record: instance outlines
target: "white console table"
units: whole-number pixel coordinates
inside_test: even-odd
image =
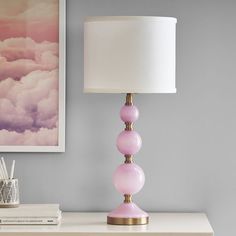
[[[30,226],[23,225],[19,226],[9,225],[0,226],[0,235],[13,236],[41,236],[45,235],[52,236],[77,236],[93,236],[97,235],[116,236],[132,236],[130,235],[149,236],[153,235],[160,236],[213,236],[213,230],[205,214],[199,213],[150,213],[150,222],[148,225],[128,226],[115,226],[106,224],[106,213],[63,213],[62,221],[60,225],[55,226],[55,225],[48,226],[44,225]]]

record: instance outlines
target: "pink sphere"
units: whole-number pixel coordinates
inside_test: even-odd
[[[135,131],[123,131],[118,135],[116,144],[118,149],[122,154],[127,155],[133,155],[137,153],[140,149],[142,144],[142,141],[140,135]]]
[[[140,191],[142,188],[144,184],[145,180],[145,176],[143,170],[137,165],[133,163],[129,163],[131,164],[121,164],[116,170],[113,176],[113,182],[118,192],[122,193],[123,194],[134,194]]]
[[[131,106],[125,105],[121,108],[120,113],[120,119],[121,117],[122,121],[127,122],[134,122],[138,119],[139,115],[139,112],[136,106],[132,105]]]

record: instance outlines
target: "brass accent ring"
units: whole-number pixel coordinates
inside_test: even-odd
[[[132,163],[133,161],[132,155],[126,155],[124,156],[125,158],[125,162],[123,163],[129,164],[127,163]]]
[[[107,216],[107,224],[116,225],[143,225],[148,224],[149,220],[149,217],[132,218],[119,218],[111,217]]]
[[[125,203],[131,203],[132,201],[132,195],[128,194],[124,194],[124,199],[125,197],[124,202]]]
[[[133,123],[131,122],[125,122],[125,130],[128,131],[132,131],[133,129]]]

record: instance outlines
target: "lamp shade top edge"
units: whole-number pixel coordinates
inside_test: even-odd
[[[174,23],[177,23],[177,18],[173,17],[157,16],[89,16],[85,17],[85,23],[88,22],[108,21],[140,21],[138,20],[147,21],[170,21]]]

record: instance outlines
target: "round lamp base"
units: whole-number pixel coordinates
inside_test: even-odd
[[[149,220],[149,217],[133,218],[121,218],[111,217],[107,216],[107,224],[116,225],[143,225],[148,224]]]
[[[108,224],[117,225],[143,225],[148,224],[149,220],[149,218],[148,214],[138,207],[135,203],[131,202],[129,203],[123,203],[120,205],[114,210],[108,214],[107,218],[107,222]]]

